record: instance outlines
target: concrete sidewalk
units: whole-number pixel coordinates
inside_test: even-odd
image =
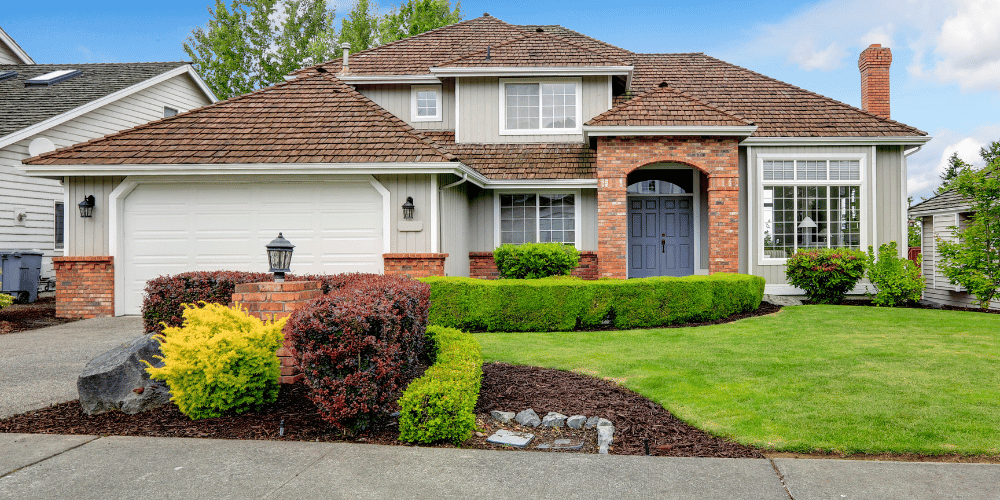
[[[0,498],[144,499],[183,498],[355,498],[448,499],[452,498],[655,499],[981,499],[1000,498],[1000,465],[841,461],[837,460],[671,458],[587,455],[384,446],[359,444],[157,438],[0,434]]]
[[[28,331],[0,335],[0,419],[31,410],[79,398],[76,383],[78,377],[90,359],[142,334],[142,319],[138,317],[119,317],[90,319]]]

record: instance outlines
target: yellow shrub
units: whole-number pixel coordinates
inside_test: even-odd
[[[160,336],[164,364],[160,369],[150,366],[146,369],[152,378],[164,380],[170,388],[172,399],[181,412],[193,419],[216,417],[230,410],[239,413],[276,401],[278,395],[280,367],[276,352],[283,342],[282,330],[285,320],[268,324],[240,310],[202,302],[202,307],[185,306],[183,327],[167,327]]]
[[[0,294],[0,309],[10,306],[13,302],[13,296],[6,294]]]

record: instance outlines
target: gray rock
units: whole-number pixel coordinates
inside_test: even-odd
[[[541,425],[544,427],[554,427],[556,428],[563,427],[568,416],[555,412],[549,412],[542,420]]]
[[[585,425],[584,426],[585,429],[589,429],[594,428],[596,427],[600,419],[600,418],[596,416],[591,416],[593,417],[588,418]]]
[[[515,431],[511,431],[504,429],[500,429],[488,438],[487,437],[487,442],[494,444],[523,448],[532,442],[535,436],[533,434]]]
[[[515,416],[515,412],[506,412],[494,410],[491,412],[491,416],[496,420],[500,422],[505,424],[510,422]]]
[[[537,449],[557,451],[568,450],[579,450],[583,448],[584,444],[583,440],[563,439],[557,439],[550,443],[543,443],[536,446]]]
[[[154,357],[162,355],[158,341],[152,334],[137,338],[100,355],[89,362],[80,376],[77,383],[81,407],[88,416],[114,410],[119,410],[128,414],[134,414],[161,406],[170,400],[169,389],[163,381],[149,379],[143,359],[156,367],[163,367],[163,361]]]
[[[603,418],[599,418],[597,423],[596,426],[598,427],[602,427],[609,426],[613,427],[613,426],[612,422],[608,420]]]
[[[613,443],[614,426],[597,426],[598,438],[599,454],[609,454],[609,446]]]
[[[799,306],[803,305],[802,301],[794,297],[787,296],[773,295],[767,294],[763,296],[762,302],[767,302],[773,305],[780,306]]]
[[[516,414],[515,421],[521,425],[532,427],[536,427],[541,424],[541,420],[537,414],[534,410],[529,408],[520,412]]]
[[[582,415],[575,415],[568,418],[566,422],[568,427],[575,429],[580,429],[585,425],[587,421],[587,417]]]

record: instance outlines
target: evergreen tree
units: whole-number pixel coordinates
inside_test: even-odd
[[[954,183],[961,173],[972,169],[972,166],[959,158],[957,152],[954,152],[949,158],[946,170],[941,174],[942,183],[934,192],[935,195],[940,194],[952,189]]]
[[[980,155],[984,161],[986,165],[989,165],[998,158],[1000,158],[1000,140],[996,140],[998,141],[994,141],[987,146],[980,149]]]

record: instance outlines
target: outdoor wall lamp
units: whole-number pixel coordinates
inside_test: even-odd
[[[269,272],[274,273],[274,281],[279,283],[284,282],[284,274],[290,272],[290,262],[294,247],[289,241],[284,238],[280,231],[278,237],[266,245],[268,259],[270,267]]]
[[[405,203],[402,205],[403,215],[404,220],[413,220],[414,209],[413,198],[408,196]]]
[[[84,218],[88,218],[92,217],[93,212],[95,205],[95,199],[93,195],[87,195],[84,199],[78,206],[80,211],[80,216]]]

